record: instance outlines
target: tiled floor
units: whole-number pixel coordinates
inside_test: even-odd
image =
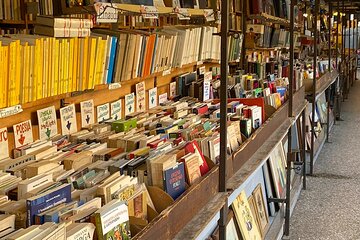
[[[294,240],[298,239],[309,240],[356,240],[360,239],[360,81],[357,81],[351,89],[348,100],[345,101],[342,106],[342,114],[343,122],[337,122],[332,131],[330,137],[331,143],[325,143],[314,168],[314,176],[308,177],[307,190],[302,192],[294,211],[291,221],[290,239]]]

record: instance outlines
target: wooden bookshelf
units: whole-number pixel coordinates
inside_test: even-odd
[[[336,70],[334,70],[330,72],[327,72],[322,76],[318,79],[316,81],[317,86],[316,87],[316,93],[315,100],[317,100],[321,94],[325,92],[325,90],[329,88],[336,80],[339,76],[339,72]],[[311,92],[307,92],[307,99],[310,101],[312,101],[312,94]]]
[[[25,20],[0,20],[0,24],[3,25],[23,25],[28,24],[30,25],[35,24],[35,21],[28,21],[27,24]]]

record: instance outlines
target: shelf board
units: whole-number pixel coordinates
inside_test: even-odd
[[[318,79],[316,80],[319,84],[319,86],[317,86],[315,97],[315,101],[317,101],[321,94],[325,92],[325,90],[329,88],[336,80],[339,76],[339,72],[336,70],[334,70],[330,72],[327,72],[322,76]],[[312,92],[307,92],[307,97],[306,97],[309,102],[312,102]]]
[[[25,20],[0,20],[0,24],[3,25],[3,24],[10,25],[24,25],[26,24]],[[29,26],[30,25],[35,24],[35,21],[28,21]]]
[[[264,21],[270,23],[277,24],[285,26],[290,26],[290,20],[284,18],[278,17],[265,13],[262,13],[258,14],[253,14],[248,16],[249,19],[258,20]],[[302,26],[296,23],[295,24],[295,28],[298,28]]]

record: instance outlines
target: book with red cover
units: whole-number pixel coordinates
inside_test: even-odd
[[[185,145],[186,154],[191,153],[197,153],[200,157],[202,160],[202,164],[198,167],[200,167],[201,176],[205,175],[209,170],[209,167],[201,150],[200,149],[196,140],[193,140]]]

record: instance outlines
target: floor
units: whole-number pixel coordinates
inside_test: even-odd
[[[330,136],[331,143],[325,143],[314,168],[314,176],[307,178],[307,190],[302,192],[294,211],[291,221],[290,238],[292,240],[300,239],[307,240],[360,240],[360,81],[357,81],[351,89],[349,97],[342,105],[342,114],[343,122],[339,122],[334,126]]]

